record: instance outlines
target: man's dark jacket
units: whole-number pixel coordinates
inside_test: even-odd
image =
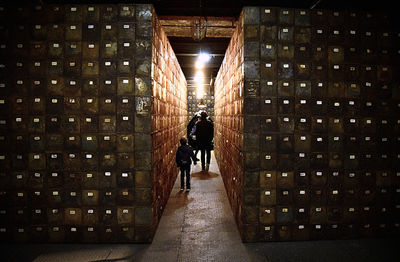
[[[195,133],[196,137],[196,142],[198,146],[199,149],[212,149],[212,143],[214,132],[214,130],[213,123],[207,119],[201,118],[200,119],[196,124],[196,129]]]

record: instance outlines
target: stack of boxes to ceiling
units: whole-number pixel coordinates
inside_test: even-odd
[[[153,190],[155,219],[159,219],[167,202],[178,172],[175,160],[175,154],[181,137],[186,137],[187,121],[187,87],[186,80],[171,46],[166,35],[157,19],[155,19],[155,25],[153,35],[152,77],[153,82],[152,103],[152,131],[151,135],[152,145],[152,160],[153,184]]]
[[[215,114],[215,154],[232,208],[237,222],[240,223],[240,209],[242,205],[243,152],[243,105],[244,99],[243,95],[244,77],[244,60],[243,15],[239,19],[238,25],[233,34],[225,56],[215,81],[215,104],[214,108]]]
[[[152,124],[151,116],[154,111],[169,121],[168,130],[175,134],[184,132],[182,117],[186,117],[185,81],[165,37],[161,44],[154,41],[163,34],[151,5],[50,5],[45,6],[25,6],[18,8],[1,7],[0,21],[1,46],[0,69],[0,167],[0,235],[3,240],[26,241],[74,242],[150,242],[154,234],[162,208],[165,204],[172,183],[160,184],[160,179],[169,176],[174,180],[177,171],[172,169],[170,163],[164,162],[155,168],[155,159],[152,155],[156,133],[156,123]],[[152,110],[152,105],[161,106],[153,100],[153,88],[161,85],[168,96],[166,102],[171,110]],[[173,150],[177,144],[177,136],[165,134],[162,141]],[[169,53],[169,59],[162,66],[156,55]],[[155,78],[152,73],[159,67],[168,75]],[[171,155],[164,152],[164,157],[171,161]],[[178,98],[172,99],[170,94],[175,94]]]
[[[208,115],[213,121],[214,117],[214,90],[212,89],[208,91],[210,92],[205,92],[202,98],[197,98],[197,92],[196,88],[192,87],[192,88],[188,87],[188,117],[187,121],[189,122],[197,112],[203,111],[207,112]]]
[[[236,135],[244,134],[243,147],[240,152],[243,158],[230,168],[226,163],[230,161],[228,152],[237,148],[230,138],[225,122],[227,106],[216,107],[216,120],[218,148],[221,152],[217,154],[227,191],[241,192],[241,198],[236,202],[235,193],[228,193],[244,241],[272,241],[347,238],[398,234],[400,226],[400,153],[399,149],[400,111],[399,80],[399,31],[390,23],[393,18],[382,13],[320,10],[302,10],[282,8],[254,8],[244,8],[241,18],[244,43],[244,82],[243,127],[237,131]],[[216,83],[217,100],[223,98],[222,93],[228,94],[236,87],[229,82],[219,79]],[[235,188],[233,184],[233,178],[242,177],[241,185]],[[224,61],[233,55],[230,49],[238,43],[232,41]],[[232,174],[232,169],[244,171]],[[230,70],[223,67],[220,73]]]

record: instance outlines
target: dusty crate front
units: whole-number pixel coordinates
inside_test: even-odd
[[[238,224],[244,241],[272,241],[351,238],[360,237],[398,235],[399,231],[400,158],[399,143],[400,138],[399,31],[394,26],[394,17],[384,13],[370,12],[290,9],[286,8],[248,7],[242,11],[244,43],[244,80],[239,92],[243,97],[243,128],[236,133],[243,133],[243,172],[236,175],[227,175],[230,168],[222,168],[223,177],[242,177],[240,201],[233,201],[239,218]],[[234,82],[227,81],[222,88],[235,88]],[[232,149],[234,143],[224,137],[225,145]],[[224,163],[230,160],[220,154],[220,162]],[[232,184],[234,180],[230,179],[225,184]],[[230,107],[226,107],[219,111],[224,112]],[[230,56],[229,47],[226,57]]]
[[[152,5],[29,5],[18,7],[3,6],[0,10],[0,53],[0,212],[0,234],[2,240],[12,241],[67,242],[151,242],[158,223],[156,208],[156,190],[152,161],[152,126],[151,117],[153,85],[151,65],[155,55],[152,47],[157,44],[154,37],[157,20]],[[170,88],[174,90],[179,87],[173,82]],[[156,32],[161,35],[159,27]]]

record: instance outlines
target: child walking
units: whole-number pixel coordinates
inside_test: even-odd
[[[187,146],[187,139],[183,136],[180,140],[181,145],[178,149],[176,153],[176,161],[177,165],[180,169],[181,177],[181,183],[180,190],[183,191],[184,189],[184,182],[185,172],[186,174],[186,191],[190,191],[191,186],[190,185],[190,178],[191,164],[193,159],[194,165],[196,165],[197,164],[196,159],[194,155],[193,150],[188,144]]]

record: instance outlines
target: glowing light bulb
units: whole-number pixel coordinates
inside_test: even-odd
[[[194,80],[196,83],[202,83],[204,79],[204,75],[202,71],[197,71],[195,75]]]
[[[197,62],[196,60],[195,67],[198,69],[203,69],[205,65],[203,61],[198,60]]]
[[[204,62],[202,63],[207,63],[210,59],[211,58],[209,54],[207,53],[200,53],[198,57],[198,60]]]

